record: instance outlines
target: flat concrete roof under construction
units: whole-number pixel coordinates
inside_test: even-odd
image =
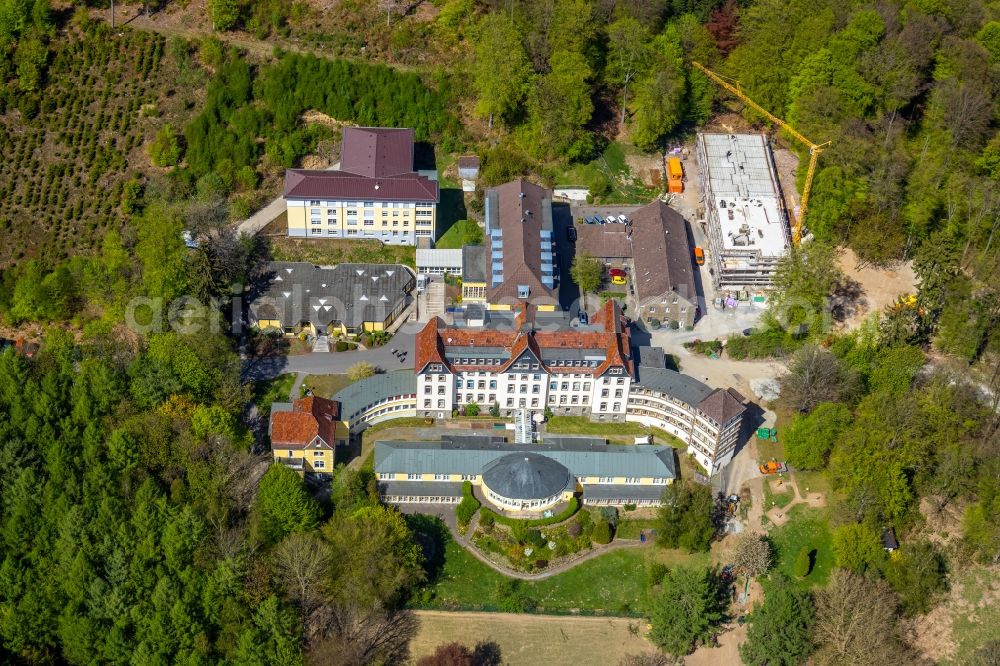
[[[767,137],[761,134],[738,134],[700,133],[697,139],[696,154],[700,169],[707,220],[713,283],[717,289],[766,289],[770,287],[779,260],[787,254],[791,238],[779,183]]]
[[[790,237],[777,177],[766,136],[758,134],[699,134],[710,192],[706,192],[706,207],[711,209],[720,226],[723,251],[758,250],[762,256],[782,257],[789,247]]]

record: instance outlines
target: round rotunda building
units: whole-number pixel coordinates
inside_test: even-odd
[[[514,511],[540,511],[555,505],[575,488],[574,477],[564,465],[546,456],[525,452],[506,455],[490,463],[482,471],[482,490],[487,499],[501,508]]]

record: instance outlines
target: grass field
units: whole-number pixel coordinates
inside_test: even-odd
[[[289,394],[295,379],[295,374],[285,374],[270,380],[265,380],[254,382],[253,386],[254,396],[254,401],[258,407],[265,416],[269,415],[271,404],[275,402],[287,402],[289,399]]]
[[[472,244],[475,242],[482,242],[482,231],[476,222],[471,220],[459,220],[448,228],[435,244],[436,249],[459,249],[466,244]]]
[[[545,423],[546,432],[557,434],[568,434],[610,436],[643,436],[649,434],[649,429],[635,423],[604,423],[592,422],[588,418],[580,416],[554,416]]]
[[[644,604],[648,569],[651,563],[709,565],[709,554],[692,554],[649,546],[610,552],[550,578],[537,581],[518,581],[518,593],[528,596],[538,604],[538,613],[563,613],[578,612],[606,615],[632,615],[640,612]],[[435,597],[429,606],[440,609],[493,610],[499,607],[501,600],[498,594],[498,584],[507,578],[483,564],[453,540],[446,545],[444,566],[441,576],[432,586]]]
[[[769,534],[776,551],[777,563],[776,569],[795,580],[793,571],[795,558],[803,547],[816,550],[812,572],[799,583],[808,587],[824,585],[835,564],[835,558],[832,548],[832,538],[826,509],[812,509],[804,505],[797,505],[789,511],[790,521],[782,527],[770,529]]]
[[[334,375],[310,375],[306,376],[303,382],[303,386],[312,389],[315,395],[326,398],[331,398],[338,392],[352,383],[350,379],[345,375],[336,374]]]
[[[794,495],[791,486],[786,483],[784,492],[772,492],[770,484],[770,478],[766,478],[763,485],[764,495],[764,503],[765,511],[769,509],[773,506],[784,508],[793,501]]]
[[[481,641],[494,641],[499,645],[503,662],[508,666],[575,666],[585,664],[616,664],[623,655],[654,651],[653,646],[641,637],[643,627],[639,621],[625,618],[601,618],[542,616],[521,614],[461,612],[416,611],[420,624],[417,635],[410,645],[414,660],[432,653],[437,645],[457,640],[471,647]]]
[[[626,539],[639,539],[642,530],[649,530],[655,528],[656,524],[656,519],[629,519],[625,517],[619,521],[616,529],[615,538]]]

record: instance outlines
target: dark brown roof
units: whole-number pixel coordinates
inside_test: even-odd
[[[393,176],[413,172],[414,132],[411,128],[388,128],[344,127],[340,171],[366,176],[370,178]]]
[[[577,253],[600,258],[629,258],[633,255],[625,224],[575,224],[578,236],[575,247]]]
[[[551,244],[543,248],[542,231],[547,230],[551,235],[551,191],[522,179],[518,179],[491,189],[486,195],[494,194],[497,202],[495,220],[502,232],[503,260],[503,282],[489,290],[487,297],[490,302],[499,302],[503,299],[518,300],[518,285],[527,285],[530,290],[530,301],[535,304],[554,304],[558,302],[553,288],[546,287],[542,281],[542,265],[541,254],[543,249],[551,250]],[[488,271],[487,275],[491,276],[493,271]]]
[[[291,411],[274,411],[271,415],[271,434],[272,446],[283,448],[300,448],[308,445],[318,436],[330,447],[336,446],[335,431],[340,412],[340,406],[338,402],[318,397],[308,397],[293,401]]]
[[[286,171],[284,197],[294,199],[344,199],[437,202],[439,198],[439,184],[435,181],[413,171],[414,138],[413,129],[348,127],[343,129],[343,143],[340,168],[336,170],[314,170],[294,169]]]
[[[478,169],[480,166],[480,158],[477,156],[460,156],[457,161],[458,169]]]
[[[685,220],[659,199],[631,213],[632,243],[634,269],[632,278],[637,299],[641,303],[647,299],[658,297],[673,290],[685,299],[694,300],[696,293],[692,262],[692,251],[688,240]]]
[[[696,406],[697,408],[720,425],[723,425],[736,416],[744,412],[747,408],[738,400],[728,390],[716,389]]]
[[[344,199],[410,201],[436,203],[439,196],[437,182],[415,173],[409,173],[389,177],[371,178],[335,170],[315,170],[294,169],[286,170],[284,196],[293,199]]]

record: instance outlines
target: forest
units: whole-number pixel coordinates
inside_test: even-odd
[[[288,469],[273,465],[252,435],[252,388],[242,380],[236,342],[220,312],[185,311],[207,325],[198,330],[129,330],[123,323],[135,298],[227,303],[260,267],[264,249],[227,231],[229,222],[247,215],[281,170],[337,141],[336,130],[301,119],[316,110],[338,122],[409,126],[443,152],[479,152],[488,181],[528,173],[549,184],[571,168],[593,164],[613,141],[655,154],[725,112],[772,133],[779,145],[802,149],[715,87],[689,63],[694,59],[739,82],[747,94],[826,147],[815,182],[806,242],[783,264],[771,313],[755,333],[728,341],[729,358],[778,358],[789,367],[778,403],[782,446],[790,464],[826,480],[834,491],[829,522],[836,571],[823,586],[804,585],[814,560],[760,564],[760,545],[747,538],[747,568],[765,577],[765,603],[752,614],[742,656],[747,664],[916,661],[902,628],[942,602],[963,568],[1000,560],[1000,295],[997,285],[1000,208],[1000,7],[975,0],[917,0],[877,3],[786,0],[434,0],[418,15],[401,3],[345,2],[329,15],[352,29],[320,38],[308,6],[216,0],[208,3],[218,37],[186,42],[123,28],[119,36],[67,5],[51,10],[45,0],[0,0],[0,146],[13,157],[1,167],[0,325],[47,328],[35,357],[0,354],[0,661],[18,663],[390,664],[403,661],[416,625],[407,607],[429,595],[442,563],[421,547],[440,526],[404,517],[379,502],[369,473],[340,472],[322,502]],[[677,656],[711,640],[723,618],[716,571],[672,566],[648,571],[646,615],[658,647]],[[875,313],[854,330],[830,329],[843,316],[834,305],[851,288],[836,259],[848,247],[863,264],[884,267],[911,260],[919,283],[914,302]],[[711,498],[685,485],[661,520],[662,546],[703,552],[712,543]],[[275,40],[298,37],[337,59],[283,50],[259,59],[226,44],[227,30]],[[144,116],[146,104],[171,105],[156,93],[170,76],[183,89],[170,116]],[[924,528],[951,509],[959,516],[947,544],[929,539]],[[890,558],[879,541],[885,527],[895,528],[903,547]],[[134,79],[100,74],[98,64],[114,55]],[[868,631],[843,644],[858,608]],[[1000,644],[987,641],[973,658],[992,664]],[[197,250],[184,247],[185,228],[206,239]],[[677,605],[700,609],[680,618]],[[38,229],[24,222],[36,210]]]

